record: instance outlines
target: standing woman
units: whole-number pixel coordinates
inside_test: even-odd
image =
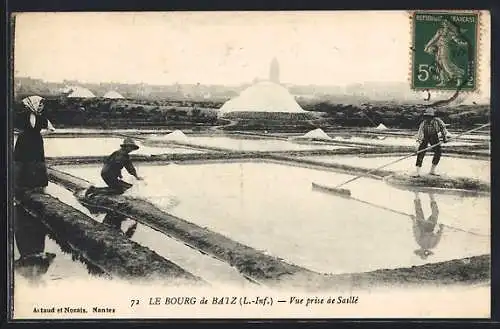
[[[48,178],[45,160],[44,146],[42,136],[42,130],[56,131],[44,114],[44,107],[43,98],[39,96],[31,96],[21,100],[27,110],[19,117],[19,121],[15,123],[15,127],[21,131],[17,139],[14,150],[14,169],[15,175],[14,180],[16,193],[28,190],[44,188],[48,185]]]

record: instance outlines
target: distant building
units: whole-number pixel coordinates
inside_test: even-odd
[[[271,60],[270,71],[269,81],[279,84],[280,83],[280,79],[279,64],[277,59],[275,58],[273,58],[272,62]]]

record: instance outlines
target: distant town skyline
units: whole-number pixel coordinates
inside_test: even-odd
[[[235,85],[250,83],[256,79],[270,79],[270,60],[277,58],[279,65],[279,81],[285,84],[339,86],[368,82],[408,82],[411,38],[408,13],[403,11],[340,12],[206,12],[132,13],[26,13],[16,14],[14,63],[16,76],[42,79],[48,82],[61,82],[65,80],[75,80],[85,83],[110,83],[162,85],[182,84]],[[489,93],[490,68],[490,18],[487,14],[483,16],[483,27],[480,72],[482,84],[480,93]]]

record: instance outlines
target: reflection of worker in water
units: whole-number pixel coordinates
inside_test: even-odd
[[[130,159],[129,153],[139,148],[131,138],[126,138],[120,146],[120,149],[114,152],[105,159],[103,167],[101,171],[101,177],[110,188],[97,188],[92,186],[87,189],[85,196],[89,196],[93,193],[99,192],[105,194],[121,194],[133,186],[133,185],[122,180],[122,169],[124,168],[138,180],[143,180],[138,175],[136,170]]]
[[[47,272],[56,255],[52,253],[44,253],[47,231],[46,227],[37,219],[30,216],[19,204],[15,209],[14,223],[16,244],[20,254],[20,258],[14,261],[14,265],[15,271],[32,282],[37,281],[41,276]]]
[[[123,215],[113,212],[108,212],[105,217],[103,221],[103,223],[108,225],[119,231],[124,233],[126,237],[131,238],[135,232],[137,227],[137,222],[133,222],[135,223],[129,227],[123,232],[121,226],[122,224],[127,218]]]
[[[429,194],[430,198],[431,215],[426,219],[425,219],[420,198],[419,197],[418,193],[416,193],[414,202],[416,217],[413,217],[413,229],[414,237],[421,248],[413,252],[418,255],[423,259],[425,259],[434,253],[430,250],[436,247],[440,240],[443,232],[443,224],[437,225],[439,213],[438,206],[433,194]],[[436,231],[436,227],[438,227],[437,233]]]

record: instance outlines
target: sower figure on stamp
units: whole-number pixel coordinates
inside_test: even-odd
[[[16,199],[20,198],[21,194],[25,191],[30,190],[44,189],[48,184],[48,178],[45,160],[44,144],[43,142],[42,133],[55,130],[51,123],[45,116],[43,98],[39,96],[31,96],[21,100],[27,110],[19,115],[14,122],[15,126],[20,132],[14,148],[14,172],[15,194]]]
[[[439,228],[437,232],[435,232],[438,220],[439,212],[438,206],[433,194],[429,194],[430,198],[431,215],[425,220],[421,202],[418,193],[415,193],[414,203],[416,216],[413,217],[413,231],[415,239],[420,247],[420,249],[416,250],[414,253],[424,259],[433,254],[434,253],[430,250],[436,247],[440,240],[443,232],[443,224],[439,224]]]
[[[436,117],[434,109],[427,109],[424,114],[424,119],[420,125],[417,136],[417,143],[418,151],[422,151],[430,146],[435,145],[432,149],[434,154],[430,171],[430,175],[438,175],[435,170],[440,160],[442,152],[440,142],[439,134],[441,133],[444,144],[447,140],[448,132],[443,121],[440,118]],[[417,154],[416,165],[416,171],[413,177],[419,177],[424,157],[426,152],[424,151]]]
[[[442,22],[441,26],[432,38],[426,45],[424,51],[430,54],[434,54],[438,71],[440,82],[437,86],[444,86],[450,81],[455,80],[457,87],[461,85],[466,73],[465,69],[462,68],[455,64],[451,55],[452,44],[455,44],[461,47],[467,47],[468,43],[460,37],[460,29],[449,21],[445,19]]]
[[[114,152],[105,159],[103,167],[101,171],[101,177],[108,186],[108,188],[98,188],[93,186],[89,187],[85,193],[85,198],[94,193],[111,194],[121,194],[133,186],[133,185],[122,180],[123,177],[121,171],[124,167],[128,172],[129,174],[134,176],[138,180],[143,180],[138,175],[136,170],[130,159],[129,153],[139,148],[131,138],[126,138],[120,146],[120,149]]]

